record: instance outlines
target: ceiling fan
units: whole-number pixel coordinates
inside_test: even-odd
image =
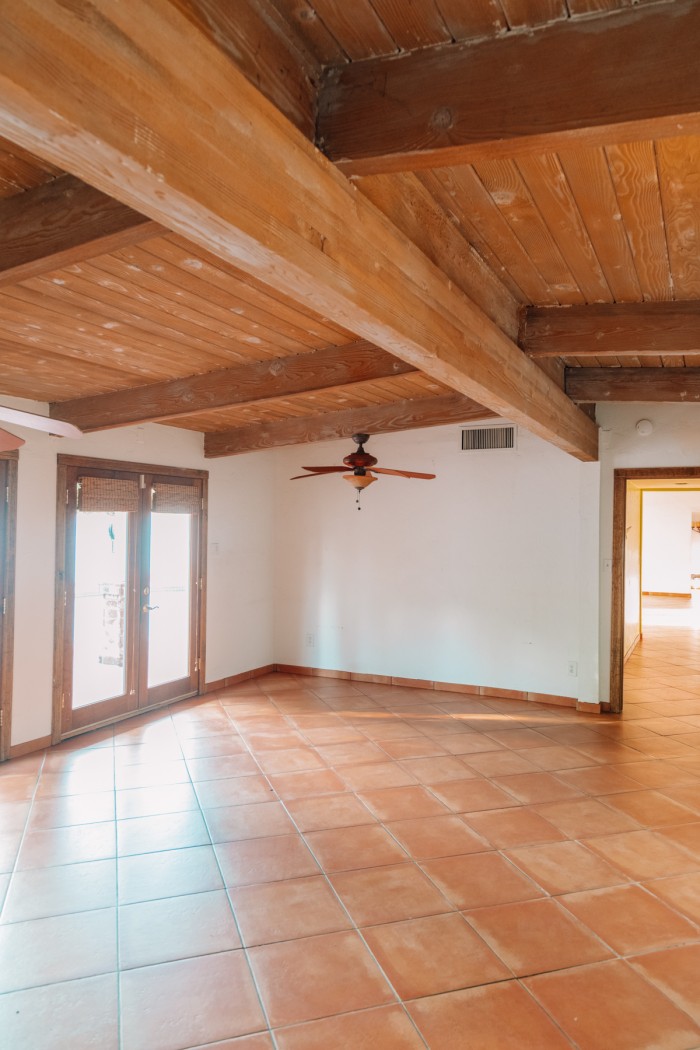
[[[31,429],[43,431],[55,436],[74,438],[82,437],[82,431],[72,424],[42,415],[0,405],[0,421],[18,425]],[[25,440],[6,430],[0,428],[0,452],[16,450],[25,444]]]
[[[310,473],[295,476],[289,480],[313,477],[334,473],[343,473],[343,479],[349,482],[357,491],[356,503],[360,509],[360,494],[362,490],[377,480],[376,474],[394,475],[407,478],[434,479],[435,474],[417,472],[397,469],[376,467],[377,459],[365,451],[364,445],[369,439],[370,435],[365,433],[358,433],[351,436],[358,447],[356,451],[343,458],[343,466],[324,466],[302,467]],[[348,468],[352,468],[352,473],[344,473]]]

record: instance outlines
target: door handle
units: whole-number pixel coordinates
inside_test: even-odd
[[[151,606],[147,605],[143,605],[142,608],[142,612],[152,611],[158,609],[159,609],[159,605]]]

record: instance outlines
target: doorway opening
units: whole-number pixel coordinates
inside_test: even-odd
[[[206,472],[63,457],[59,457],[58,513],[54,722],[53,741],[161,704],[197,694],[204,679],[203,629]]]
[[[650,704],[649,716],[668,714],[700,716],[700,468],[658,468],[614,471],[613,562],[610,710],[620,712],[624,704]]]

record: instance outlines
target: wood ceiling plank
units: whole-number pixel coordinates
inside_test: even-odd
[[[700,84],[695,74],[700,43],[700,9],[695,0],[678,0],[670,4],[654,4],[584,19],[566,19],[526,33],[512,33],[495,40],[426,49],[395,58],[377,58],[326,71],[319,100],[318,139],[327,155],[348,172],[363,174],[454,165],[576,146],[597,146],[677,135],[680,124],[688,135],[700,131]],[[517,19],[515,3],[510,16]]]
[[[91,19],[56,0],[18,0],[8,8],[0,7],[0,135],[12,130],[13,138],[140,210],[323,315],[328,316],[442,382],[586,461],[597,458],[598,431],[594,424],[463,294],[265,99],[172,0],[143,0],[137,7],[93,0]]]
[[[158,309],[171,312],[178,325],[187,325],[189,329],[203,337],[218,340],[234,340],[240,344],[275,350],[279,348],[290,353],[297,352],[301,349],[297,340],[289,339],[283,334],[250,320],[246,316],[235,314],[210,302],[205,302],[190,292],[185,296],[167,280],[144,269],[128,251],[121,251],[109,256],[101,256],[93,262],[95,268],[115,279],[140,303],[152,304]]]
[[[173,235],[146,243],[144,250],[188,272],[193,272],[212,289],[224,297],[230,297],[233,288],[235,299],[274,315],[277,324],[286,325],[304,332],[313,338],[318,346],[334,344],[339,345],[353,340],[352,334],[329,320],[301,307],[284,296],[272,294],[257,282],[209,253],[199,249],[195,251],[194,246]]]
[[[666,228],[668,251],[675,295],[678,299],[700,297],[700,180],[697,175],[700,168],[700,138],[685,136],[672,140],[657,141],[656,148]]]
[[[127,339],[134,349],[139,349],[147,355],[174,352],[193,363],[216,368],[236,360],[244,361],[248,354],[232,352],[232,344],[227,340],[196,339],[190,334],[184,333],[173,323],[171,315],[163,311],[141,310],[137,313],[129,297],[109,294],[97,283],[86,279],[72,269],[24,282],[15,288],[38,295],[42,304],[78,322],[86,311],[96,324]],[[0,296],[0,304],[10,301],[8,296]],[[132,333],[139,342],[133,343],[127,333]],[[22,317],[22,309],[19,305],[15,311]]]
[[[601,149],[583,149],[579,150],[562,150],[559,155],[561,164],[609,287],[617,302],[637,302],[643,297],[605,152]]]
[[[660,403],[678,403],[691,404],[700,402],[700,368],[673,368],[656,367],[652,368],[587,368],[566,370],[566,391],[574,401]]]
[[[510,293],[514,300],[521,305],[529,301],[526,295],[513,278],[478,227],[472,223],[470,209],[465,210],[458,201],[457,192],[453,185],[453,169],[441,169],[434,171],[422,171],[415,173],[395,173],[385,176],[353,176],[355,180],[362,178],[385,178],[400,177],[404,174],[410,175],[420,182],[449,220],[462,234],[465,239],[483,260],[486,266]],[[488,196],[480,186],[481,195],[487,200]]]
[[[623,358],[659,355],[676,356],[700,351],[700,300],[680,302],[648,302],[632,304],[594,304],[583,307],[558,308],[531,308],[527,310],[521,342],[524,351],[532,357]]]
[[[362,382],[387,375],[397,375],[411,370],[409,365],[364,342],[341,348],[331,347],[294,357],[281,358],[271,362],[256,362],[134,389],[118,394],[106,394],[95,398],[66,401],[51,406],[51,416],[71,422],[87,432],[146,422],[156,422],[222,407],[283,397],[299,392]]]
[[[117,333],[126,325],[138,331],[141,339],[146,340],[145,353],[156,353],[160,347],[184,353],[191,362],[214,359],[210,366],[217,367],[227,363],[242,362],[250,358],[250,348],[224,339],[214,339],[196,335],[174,321],[171,313],[164,310],[155,310],[144,304],[137,304],[127,290],[121,292],[106,286],[99,271],[93,271],[85,265],[71,267],[24,283],[20,287],[34,291],[46,299],[45,305],[52,305],[52,301],[63,301],[73,317],[83,309],[98,315],[97,323]],[[8,293],[0,293],[0,304],[8,300]],[[22,316],[18,307],[18,316]]]
[[[287,25],[295,27],[298,34],[321,66],[338,65],[348,60],[347,56],[324,22],[319,17],[314,4],[303,0],[270,0],[271,4],[278,10]]]
[[[501,0],[501,1],[510,29],[528,28],[567,18],[568,14],[566,3],[562,0]]]
[[[452,41],[452,36],[434,0],[422,0],[412,3],[405,0],[371,0],[371,4],[379,18],[399,48],[409,50]]]
[[[403,401],[371,408],[350,409],[302,419],[254,425],[225,432],[205,435],[205,457],[210,458],[232,455],[244,452],[351,436],[355,432],[366,430],[373,434],[392,432],[451,423],[464,423],[492,417],[492,413],[461,395],[450,394],[439,397]]]
[[[566,0],[572,16],[576,16],[607,12],[617,10],[631,6],[633,0]]]
[[[352,0],[352,4],[344,0],[313,0],[313,7],[319,17],[342,48],[344,53],[353,61],[373,55],[384,55],[396,52],[397,44],[375,11],[370,0]]]
[[[90,274],[99,286],[128,300],[141,312],[155,316],[171,316],[171,324],[198,343],[201,348],[213,345],[223,352],[230,347],[231,359],[242,355],[257,358],[276,356],[285,351],[293,352],[296,346],[289,346],[288,341],[281,337],[274,342],[264,338],[261,330],[248,325],[231,314],[231,322],[225,329],[207,316],[204,310],[193,309],[183,297],[179,297],[163,282],[145,280],[145,276],[129,269],[128,264],[114,256],[103,256],[82,267],[83,273]]]
[[[228,293],[223,291],[202,280],[198,271],[185,267],[179,267],[152,253],[148,247],[139,246],[136,250],[121,252],[119,257],[132,266],[137,267],[140,271],[151,275],[159,282],[167,282],[173,294],[181,301],[204,313],[220,320],[226,325],[243,319],[248,330],[261,335],[268,342],[274,343],[277,336],[281,336],[288,349],[316,349],[319,342],[304,329],[279,320],[274,314],[249,303],[243,303],[236,295],[237,289],[230,280]]]
[[[309,138],[314,134],[316,110],[316,86],[320,73],[320,64],[295,28],[294,23],[287,22],[269,0],[237,0],[232,4],[226,0],[179,0],[191,19],[206,31],[222,50],[237,63],[239,69]]]
[[[502,278],[505,270],[518,291],[521,301],[557,305],[558,299],[540,273],[472,167],[466,166],[462,168],[440,169],[419,176],[432,193],[436,183],[440,188],[440,199],[458,219],[468,239],[489,263],[495,274]]]
[[[608,302],[612,300],[612,296],[589,236],[556,153],[519,157],[517,166],[554,239],[586,302]]]
[[[496,0],[471,0],[468,4],[461,0],[436,0],[443,18],[456,41],[497,35],[507,29],[507,23],[501,4]]]
[[[67,265],[74,261],[114,250],[158,233],[162,228],[149,219],[70,175],[63,175],[54,180],[0,201],[0,287]]]
[[[664,300],[673,298],[673,285],[667,251],[666,234],[654,145],[649,141],[609,146],[606,151],[610,170],[620,211],[629,243],[640,287],[644,298],[652,300]]]
[[[495,160],[489,162],[485,161],[473,166],[477,176],[548,286],[557,302],[565,305],[584,302],[584,297],[565,261],[558,246],[533,199],[515,163],[507,160]]]
[[[78,360],[106,367],[116,367],[116,362],[124,372],[143,382],[153,382],[172,376],[173,368],[171,363],[163,365],[155,354],[145,360],[140,352],[128,353],[128,349],[115,338],[94,328],[78,333],[73,326],[63,326],[54,322],[48,323],[43,317],[27,325],[25,315],[16,318],[0,310],[0,327],[6,340],[19,348],[30,350],[41,356],[49,350],[54,350],[66,359]]]
[[[92,349],[98,354],[119,355],[123,362],[134,359],[133,368],[138,368],[135,358],[139,357],[154,377],[168,374],[167,369],[173,369],[174,373],[190,372],[193,360],[192,344],[168,341],[163,332],[148,333],[133,325],[115,321],[111,315],[102,311],[98,313],[83,308],[76,310],[73,305],[55,297],[55,286],[50,291],[18,284],[0,295],[0,320],[6,332],[13,332],[18,338],[50,348],[53,338],[67,346],[73,344],[88,356]],[[217,352],[217,345],[209,345],[207,349],[198,349],[196,357],[202,370],[220,367],[229,360],[224,350]]]
[[[511,338],[517,338],[519,326],[519,304],[506,286],[500,281],[434,197],[417,177],[411,173],[357,178],[356,183],[364,194],[414,243]]]
[[[92,394],[106,389],[119,390],[127,388],[137,380],[128,370],[96,363],[92,361],[63,355],[54,349],[38,352],[35,346],[27,347],[18,345],[5,337],[0,342],[0,354],[2,358],[2,394],[24,397],[36,400],[68,398],[80,394]]]

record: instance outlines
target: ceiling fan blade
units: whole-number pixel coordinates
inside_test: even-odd
[[[25,444],[25,440],[5,430],[0,428],[0,452],[13,451]]]
[[[75,438],[82,437],[82,432],[78,427],[64,421],[37,414],[0,405],[0,420],[32,429],[43,431],[56,436]]]
[[[433,479],[437,476],[435,474],[410,471],[386,468],[375,467],[369,468],[374,473],[393,475],[409,478],[428,479]]]
[[[347,472],[350,468],[346,466],[326,466],[308,467],[304,466],[302,469],[310,472],[317,473]]]
[[[312,474],[297,474],[289,481],[297,481],[301,478],[322,478],[324,474],[334,474],[342,470],[343,474],[347,474],[348,470],[352,472],[350,467],[344,466],[318,466],[316,467],[303,467],[304,470],[310,469]]]

